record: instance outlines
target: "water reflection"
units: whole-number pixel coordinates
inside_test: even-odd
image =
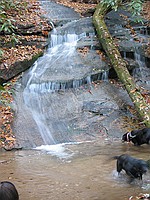
[[[142,193],[150,193],[150,177],[149,173],[143,176],[143,183],[136,181],[132,185],[128,185],[126,176],[123,172],[119,177],[116,171],[116,161],[111,159],[113,155],[119,155],[123,153],[127,153],[138,158],[149,159],[149,154],[150,146],[144,145],[140,147],[136,147],[131,145],[123,144],[116,142],[111,143],[108,141],[101,142],[95,141],[76,144],[66,144],[50,147],[46,146],[48,151],[34,150],[27,150],[12,152],[0,152],[0,162],[1,180],[11,180],[17,186],[21,200],[42,200],[49,199],[58,200],[63,199],[68,200],[72,199],[77,200],[107,200],[105,199],[114,200],[118,200],[127,199],[132,196]],[[56,156],[58,152],[60,156]],[[61,152],[63,156],[61,158]]]

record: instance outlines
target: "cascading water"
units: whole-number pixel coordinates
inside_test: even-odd
[[[139,26],[135,27],[134,28],[134,29],[136,33],[132,39],[131,37],[131,41],[133,41],[132,47],[129,52],[122,52],[123,57],[128,60],[128,62],[132,61],[131,64],[132,67],[133,65],[132,74],[135,79],[137,83],[137,84],[142,85],[147,88],[149,88],[150,83],[149,78],[150,80],[150,72],[148,59],[149,59],[148,53],[145,53],[147,48],[146,46],[149,40],[149,31],[148,27],[142,26],[144,27]]]
[[[84,84],[90,84],[95,77],[96,72],[98,80],[103,77],[104,69],[103,71],[104,66],[102,62],[98,59],[97,64],[92,57],[84,59],[77,51],[77,43],[82,39],[86,37],[92,41],[94,36],[94,31],[89,33],[83,32],[77,34],[69,31],[64,33],[58,32],[54,29],[50,36],[50,43],[47,52],[40,58],[36,61],[30,71],[25,75],[24,80],[26,84],[23,94],[25,104],[30,110],[35,121],[38,127],[40,133],[45,144],[52,144],[66,142],[70,142],[75,141],[72,136],[73,129],[71,123],[64,119],[67,117],[71,119],[67,119],[72,121],[74,113],[78,113],[80,103],[77,103],[76,99],[73,95],[73,102],[71,103],[72,99],[65,100],[61,99],[58,93],[60,91],[64,92],[65,89],[74,88],[78,88]],[[74,108],[70,105],[75,103]],[[97,67],[98,72],[94,71]],[[89,48],[92,49],[92,44]],[[93,55],[94,59],[97,56]],[[100,66],[100,62],[101,64],[101,69]]]
[[[141,55],[138,49],[135,49],[135,53],[134,54],[135,60],[138,65],[137,69],[136,67],[133,73],[133,74],[136,79],[136,75],[139,79],[140,76],[140,81],[148,85],[150,84],[149,78],[150,74],[150,70],[149,69],[146,65],[146,61],[144,56]]]
[[[118,112],[119,107],[124,104],[130,104],[129,98],[123,98],[127,95],[122,90],[120,95],[116,95],[119,91],[115,89],[112,85],[107,82],[109,68],[106,63],[101,60],[99,54],[94,50],[99,49],[92,22],[90,18],[87,18],[74,21],[57,28],[57,32],[55,29],[50,33],[49,47],[43,56],[36,61],[31,69],[25,73],[22,79],[23,95],[21,90],[21,95],[19,104],[22,103],[19,109],[21,115],[17,121],[17,129],[18,137],[21,142],[22,146],[33,147],[45,144],[47,145],[71,142],[78,142],[92,140],[107,134],[109,129],[109,134],[115,134],[120,132],[121,130],[113,126],[113,121],[126,114]],[[103,82],[94,83],[92,82],[98,80],[103,80]],[[20,128],[18,132],[18,127]]]
[[[135,48],[134,58],[136,63],[137,63],[137,66],[133,72],[134,77],[141,80],[139,81],[143,84],[144,83],[146,87],[149,87],[150,83],[149,78],[150,80],[150,70],[146,64],[146,60],[145,56],[141,54],[141,51],[137,44],[137,46]],[[148,42],[146,41],[149,41],[149,31],[147,27],[137,27],[137,33],[139,33],[139,36],[138,36],[140,44],[141,45]]]
[[[43,93],[53,91],[60,89],[55,82],[44,83],[40,83],[39,79],[41,78],[46,69],[50,67],[50,65],[54,67],[56,66],[53,64],[57,62],[57,60],[61,60],[61,62],[68,57],[73,53],[75,49],[75,45],[78,38],[77,39],[78,36],[74,34],[72,35],[67,35],[67,37],[54,37],[58,35],[53,34],[51,40],[51,46],[48,50],[46,54],[36,62],[30,72],[30,77],[26,87],[24,91],[24,96],[25,104],[30,108],[33,115],[33,117],[36,122],[41,134],[45,144],[54,144],[55,142],[52,135],[50,131],[52,129],[51,128],[47,126],[46,119],[42,105],[44,103],[41,100],[40,92]],[[69,44],[68,39],[71,40],[72,38],[72,42],[70,42]],[[55,71],[55,73],[57,69],[56,67]]]

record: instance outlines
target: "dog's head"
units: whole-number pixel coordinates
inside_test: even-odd
[[[125,133],[122,137],[122,142],[128,142],[132,141],[132,139],[136,137],[136,135],[132,135],[132,132],[129,132]]]
[[[137,169],[137,174],[138,178],[142,180],[142,176],[144,173],[145,175],[148,170],[148,165],[145,163],[143,163],[141,162],[139,167]]]
[[[122,137],[122,142],[130,142],[131,141],[130,138],[130,134],[132,133],[129,132],[125,133]]]

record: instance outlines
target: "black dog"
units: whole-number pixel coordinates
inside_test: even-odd
[[[141,160],[142,159],[137,159],[126,154],[124,154],[122,155],[113,157],[115,158],[113,159],[117,159],[117,172],[119,173],[123,170],[125,170],[126,174],[130,177],[130,181],[135,180],[133,179],[137,178],[141,180],[142,180],[142,175],[146,173],[147,172],[149,167],[147,161]]]
[[[130,132],[125,133],[122,137],[122,141],[125,142],[125,141],[130,142],[130,141],[134,143],[134,145],[138,145],[136,146],[144,144],[150,144],[150,128],[145,128],[138,130],[134,130]]]

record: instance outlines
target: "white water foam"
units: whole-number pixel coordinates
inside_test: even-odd
[[[67,148],[66,148],[64,143],[60,144],[52,145],[42,145],[35,148],[34,149],[43,151],[47,153],[48,154],[50,154],[59,158],[70,158],[73,154],[70,150],[69,152]]]
[[[93,141],[88,141],[84,142],[86,141],[82,142],[82,141],[80,142],[73,142],[65,143],[50,145],[44,145],[38,146],[35,148],[33,149],[45,152],[48,154],[52,154],[50,155],[55,156],[61,159],[66,159],[72,157],[74,154],[74,152],[73,152],[65,146],[68,145],[77,145],[79,144],[92,142]]]

